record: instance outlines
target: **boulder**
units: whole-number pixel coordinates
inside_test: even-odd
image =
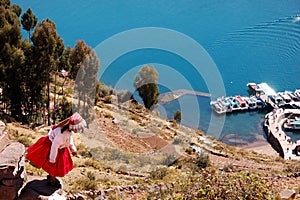
[[[17,198],[18,192],[22,186],[26,177],[25,166],[25,147],[22,143],[14,142],[9,141],[7,134],[3,132],[4,128],[2,127],[0,122],[0,200],[12,200]]]
[[[288,200],[295,199],[296,195],[296,191],[294,190],[285,190],[281,191],[279,195],[280,195],[281,200]]]
[[[19,197],[18,200],[40,200],[47,199],[64,200],[66,199],[65,195],[66,196],[65,192],[60,188],[48,185],[48,183],[46,179],[42,179],[38,178],[27,183],[25,187],[23,188]]]
[[[10,141],[7,134],[6,133],[5,131],[4,133],[3,123],[4,122],[0,121],[0,152],[2,152],[10,143]]]

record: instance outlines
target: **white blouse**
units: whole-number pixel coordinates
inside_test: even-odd
[[[58,149],[65,148],[69,148],[71,152],[76,152],[77,150],[74,144],[72,134],[73,136],[73,132],[69,132],[69,130],[65,130],[62,134],[61,132],[61,128],[59,127],[58,127],[53,130],[52,129],[49,131],[48,136],[49,138],[52,143],[49,157],[49,161],[52,163],[55,163],[58,151]]]

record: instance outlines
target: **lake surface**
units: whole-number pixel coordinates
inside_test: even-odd
[[[156,67],[159,74],[160,93],[180,89],[189,89],[212,93],[212,99],[219,95],[209,88],[217,87],[221,79],[224,95],[228,96],[238,94],[247,95],[247,82],[267,82],[275,91],[294,90],[300,87],[299,81],[300,61],[300,2],[291,0],[264,0],[260,1],[236,0],[223,1],[219,0],[201,1],[148,1],[144,0],[138,1],[129,0],[125,1],[109,0],[74,1],[68,0],[61,1],[55,0],[51,1],[15,0],[11,2],[21,5],[24,12],[29,6],[40,20],[49,18],[55,22],[59,33],[66,45],[74,46],[77,40],[85,40],[87,44],[95,48],[101,61],[101,70],[100,80],[117,89],[127,89],[134,91],[132,84],[136,73],[143,64],[151,64]],[[175,110],[181,110],[183,114],[182,123],[205,131],[209,130],[209,134],[221,139],[227,134],[235,134],[249,142],[256,135],[263,135],[262,124],[265,113],[249,112],[228,115],[224,118],[215,115],[209,106],[210,98],[187,95],[173,102],[160,106],[159,109],[163,115],[172,118]],[[127,40],[124,35],[122,42],[105,47],[105,52],[97,51],[98,46],[103,47],[106,41],[120,33],[133,34],[125,31],[134,29],[147,30],[147,27],[163,28],[181,33],[184,37],[179,40],[174,39],[173,43],[178,45],[174,52],[162,46],[177,35],[171,31],[169,36],[160,38],[164,34],[158,35],[147,35],[142,38]],[[211,59],[216,67],[219,77],[212,74],[198,73],[202,71],[213,69],[212,65],[200,65],[195,68],[195,63],[190,62],[189,55],[194,55],[195,51],[184,46],[192,40],[204,49],[207,54],[199,54],[199,60]],[[154,41],[157,37],[160,41],[158,47],[142,43],[149,38]],[[122,53],[116,54],[125,45],[129,50]],[[106,61],[110,55],[115,57],[111,62]],[[183,48],[185,57],[179,53]],[[216,85],[211,86],[215,79]],[[298,134],[292,138],[299,138]],[[129,46],[134,44],[142,46]]]

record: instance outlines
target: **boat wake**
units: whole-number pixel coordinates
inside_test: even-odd
[[[289,58],[295,56],[299,52],[300,46],[300,23],[298,23],[300,20],[300,15],[285,18],[259,24],[239,30],[233,32],[229,34],[226,38],[216,42],[216,44],[214,44],[214,48],[219,46],[220,47],[236,45],[246,47],[253,46],[251,47],[265,48],[269,50],[277,51],[280,56],[284,59]]]

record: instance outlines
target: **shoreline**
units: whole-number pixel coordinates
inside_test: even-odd
[[[257,136],[256,137],[256,141],[243,145],[241,145],[237,146],[237,147],[246,149],[255,151],[256,152],[260,154],[263,154],[273,156],[279,156],[279,154],[264,137],[260,135],[259,135]]]

